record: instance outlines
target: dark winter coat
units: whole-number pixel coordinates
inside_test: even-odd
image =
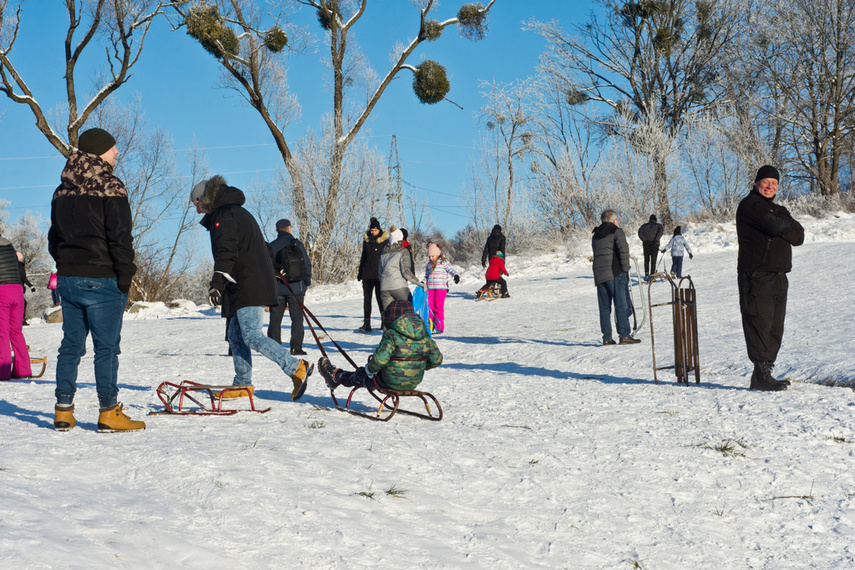
[[[424,371],[437,367],[442,363],[443,358],[436,343],[428,334],[423,319],[412,313],[407,313],[394,320],[384,333],[379,344],[365,368],[369,375],[380,374],[381,381],[389,388],[400,390],[411,390],[416,388],[423,378]]]
[[[664,226],[654,221],[650,221],[641,226],[638,231],[638,238],[644,243],[655,243],[658,248],[661,239],[664,233]]]
[[[241,190],[227,185],[222,177],[214,176],[206,185],[201,201],[201,208],[207,213],[200,222],[209,232],[214,263],[214,274],[210,286],[223,292],[222,316],[226,318],[233,316],[237,310],[245,307],[277,305],[278,299],[271,250],[253,216],[241,206],[245,203],[245,196]]]
[[[503,258],[499,256],[495,256],[490,259],[490,263],[485,275],[485,279],[493,281],[500,279],[502,275],[508,275]]]
[[[305,295],[307,289],[311,284],[312,267],[310,258],[302,242],[297,239],[297,246],[300,250],[305,261],[306,267],[306,279],[295,282],[289,282],[291,291],[278,277],[276,279],[279,296],[298,295]],[[283,231],[279,231],[276,239],[270,242],[273,258],[276,259],[278,253],[296,239],[289,232]]]
[[[486,265],[487,261],[493,257],[497,252],[501,252],[507,255],[506,246],[506,239],[502,232],[502,227],[497,223],[493,228],[490,235],[487,240],[482,255],[482,268]]]
[[[739,246],[738,259],[738,272],[753,272],[758,271],[787,273],[792,269],[792,246],[800,246],[804,241],[804,230],[800,223],[794,220],[786,208],[759,194],[756,190],[752,190],[739,204],[736,215],[736,226]]]
[[[612,222],[602,224],[593,230],[592,246],[593,250],[593,269],[595,286],[613,279],[622,273],[627,273],[630,267],[629,260],[629,248],[624,231]]]
[[[371,235],[370,230],[365,233],[362,246],[362,251],[359,263],[357,275],[357,280],[370,279],[380,279],[380,274],[379,265],[380,257],[389,239],[389,233],[383,230],[376,237]]]
[[[132,218],[126,189],[124,185],[112,172],[112,167],[98,156],[75,150],[69,157],[61,176],[61,183],[54,193],[51,205],[51,225],[48,235],[49,251],[56,263],[58,276],[106,278],[116,278],[118,287],[123,293],[128,291],[136,270],[132,240]]]
[[[7,238],[0,236],[0,285],[17,284],[22,283],[18,269],[18,262],[15,248]]]

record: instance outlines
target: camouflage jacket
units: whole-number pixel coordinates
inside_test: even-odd
[[[422,380],[424,371],[437,367],[442,363],[443,358],[435,342],[428,334],[423,320],[417,315],[410,313],[397,318],[384,333],[380,343],[365,368],[369,375],[379,374],[380,380],[390,388],[400,390],[414,390]]]
[[[69,157],[61,176],[61,183],[54,193],[51,206],[51,225],[48,235],[49,251],[56,263],[59,276],[116,278],[120,289],[126,292],[136,271],[132,241],[132,219],[127,192],[121,180],[113,174],[110,166],[98,156],[75,150]]]

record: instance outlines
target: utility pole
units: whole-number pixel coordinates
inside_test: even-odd
[[[387,204],[387,219],[399,226],[405,223],[403,216],[403,195],[402,186],[401,169],[396,138],[394,134],[392,136],[390,155],[388,162],[388,177],[391,184],[389,193],[387,195],[388,199]]]

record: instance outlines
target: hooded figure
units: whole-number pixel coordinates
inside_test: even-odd
[[[506,246],[506,239],[502,232],[502,227],[497,223],[492,229],[491,233],[485,244],[481,259],[482,267],[485,267],[488,261],[498,252],[503,252],[507,253]]]

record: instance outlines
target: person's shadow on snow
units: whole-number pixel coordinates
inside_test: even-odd
[[[53,420],[53,408],[47,413],[39,411],[25,409],[9,402],[0,401],[0,415],[16,418],[21,421],[27,422],[41,428],[45,428],[54,429]]]

